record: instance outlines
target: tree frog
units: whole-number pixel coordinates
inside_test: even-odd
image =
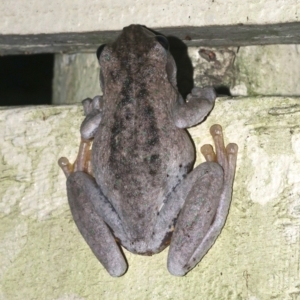
[[[167,267],[170,273],[181,277],[195,267],[213,244],[225,223],[231,200],[237,153],[237,144],[229,144],[225,149],[221,125],[213,125],[210,131],[215,144],[215,152],[211,145],[204,145],[201,150],[206,161],[193,169],[195,158],[194,146],[185,128],[193,126],[201,122],[214,106],[216,95],[213,87],[193,88],[185,101],[178,92],[176,78],[176,64],[168,49],[168,40],[142,25],[132,25],[124,28],[121,34],[113,43],[99,47],[97,55],[101,69],[99,80],[104,95],[82,101],[85,117],[80,129],[81,141],[78,157],[72,166],[66,158],[60,158],[59,163],[67,178],[67,192],[70,208],[77,227],[95,255],[111,276],[121,276],[127,271],[127,263],[120,246],[121,245],[134,254],[150,255],[160,252],[169,245]]]

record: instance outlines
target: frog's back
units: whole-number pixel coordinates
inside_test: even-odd
[[[115,68],[109,72],[104,71],[105,83],[103,118],[94,141],[93,149],[93,169],[97,182],[118,213],[130,240],[147,240],[155,223],[157,213],[167,196],[190,169],[194,160],[194,148],[187,134],[184,130],[176,128],[172,118],[172,106],[177,101],[178,93],[175,87],[171,84],[164,68],[159,65],[164,63],[163,58],[155,53],[158,57],[145,53],[143,48],[140,55],[126,56],[126,64],[123,65],[125,58],[121,57],[112,62],[116,64]]]

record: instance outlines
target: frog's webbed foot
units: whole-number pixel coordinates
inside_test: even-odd
[[[192,93],[188,94],[187,99],[188,102],[192,101],[194,99],[204,99],[208,101],[213,104],[216,98],[216,93],[213,87],[206,87],[202,88],[198,87],[194,87],[191,92]]]
[[[84,112],[84,113],[86,117],[82,123],[80,129],[81,137],[84,139],[88,140],[94,138],[96,132],[98,128],[102,118],[103,98],[102,96],[96,96],[92,99],[88,98],[82,101]]]
[[[91,158],[91,148],[92,140],[84,140],[82,139],[80,143],[78,154],[76,159],[74,163],[72,165],[66,157],[61,157],[58,161],[58,163],[67,178],[74,172],[78,171],[82,171],[88,174],[92,175]]]
[[[88,98],[82,101],[85,118],[81,125],[80,130],[81,136],[81,140],[77,157],[74,163],[72,165],[66,157],[61,157],[58,161],[59,165],[68,179],[71,173],[78,171],[82,171],[91,175],[92,175],[91,160],[91,147],[93,139],[101,121],[102,115],[102,104],[103,106],[102,96],[96,96],[92,99]]]
[[[225,184],[232,186],[235,172],[237,155],[238,151],[238,146],[234,143],[229,143],[225,149],[222,128],[220,125],[216,124],[210,127],[210,133],[214,141],[215,147],[215,153],[211,144],[206,144],[201,147],[201,152],[205,158],[209,162],[216,162],[221,165],[224,171],[224,178]]]
[[[181,276],[185,274],[197,265],[214,243],[221,231],[225,223],[231,202],[233,181],[235,172],[237,154],[238,148],[236,144],[229,144],[225,149],[223,138],[222,129],[220,125],[213,125],[210,130],[215,146],[215,152],[211,145],[205,145],[200,149],[207,162],[201,164],[188,174],[186,181],[183,185],[183,190],[185,185],[189,187],[184,205],[179,214],[171,242],[168,259],[168,269],[174,275]]]

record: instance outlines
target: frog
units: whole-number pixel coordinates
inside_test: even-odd
[[[185,99],[179,93],[176,80],[177,69],[174,59],[169,50],[169,43],[167,38],[142,25],[126,26],[114,42],[100,46],[97,51],[97,56],[100,66],[100,84],[104,95],[86,99],[82,102],[85,117],[80,128],[81,141],[77,158],[72,165],[66,157],[59,158],[59,164],[66,176],[67,196],[73,218],[81,234],[97,258],[110,275],[114,277],[122,276],[127,270],[128,266],[122,247],[135,254],[152,255],[160,252],[169,246],[167,269],[173,276],[184,276],[199,263],[217,239],[226,221],[231,201],[238,148],[236,144],[230,143],[225,147],[221,125],[215,124],[209,129],[216,148],[209,144],[202,146],[201,151],[206,160],[194,168],[196,154],[194,145],[188,133],[187,128],[200,124],[211,111],[215,103],[216,93],[213,87],[194,87]]]

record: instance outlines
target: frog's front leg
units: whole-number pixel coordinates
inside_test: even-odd
[[[63,157],[59,159],[59,165],[63,170],[67,178],[67,190],[69,205],[75,222],[80,232],[97,258],[107,270],[111,276],[120,276],[124,274],[127,268],[127,264],[123,255],[114,237],[123,237],[125,234],[122,228],[121,222],[117,214],[98,186],[94,178],[91,174],[92,172],[90,162],[90,148],[92,141],[82,138],[79,149],[78,157],[72,166],[67,159]],[[93,108],[92,100],[89,99],[83,102],[86,117],[81,127],[81,136],[93,138],[95,131],[96,124],[100,122],[101,118],[100,112]]]
[[[220,125],[213,125],[210,131],[213,137],[216,150],[215,154],[212,145],[204,145],[201,150],[207,162],[201,164],[188,174],[186,178],[176,188],[173,193],[164,205],[160,211],[154,234],[156,242],[161,245],[156,247],[159,249],[169,240],[172,235],[168,257],[168,269],[172,275],[183,276],[195,266],[196,266],[213,244],[220,233],[225,223],[231,201],[232,193],[232,188],[235,170],[237,153],[237,144],[229,144],[225,149],[223,140],[222,129]]]
[[[198,88],[200,87],[194,87],[191,92],[187,97],[186,102],[185,102],[180,95],[178,99],[173,108],[173,116],[174,122],[178,128],[187,128],[195,125],[201,122],[208,114],[212,109],[215,103],[216,95],[214,88],[210,87]]]

